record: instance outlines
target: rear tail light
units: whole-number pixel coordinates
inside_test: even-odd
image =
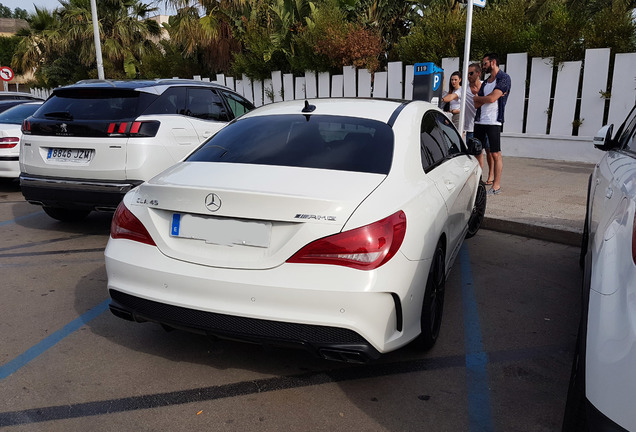
[[[111,237],[114,239],[127,239],[154,246],[156,245],[149,233],[138,218],[132,214],[122,201],[119,205],[113,217],[111,225]]]
[[[123,136],[132,137],[152,137],[156,136],[160,125],[160,121],[132,121],[130,122],[112,122],[108,124],[107,133],[110,136],[115,136],[119,137]]]
[[[19,137],[3,137],[1,138],[0,139],[0,148],[12,148],[16,146],[19,142]]]
[[[21,129],[23,134],[31,134],[31,124],[29,121],[25,119],[22,124],[22,125]]]
[[[396,253],[402,244],[406,230],[406,217],[403,211],[398,212],[384,219],[368,225],[314,241],[301,249],[288,260],[289,263],[305,263],[337,265],[364,270],[371,270],[379,267],[390,260]]]

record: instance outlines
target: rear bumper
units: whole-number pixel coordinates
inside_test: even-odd
[[[144,182],[142,181],[117,181],[59,178],[27,175],[28,174],[20,174],[20,186],[25,199],[32,204],[54,207],[99,210],[114,210],[128,191]]]
[[[110,293],[111,299],[110,310],[116,317],[138,322],[149,321],[192,332],[204,334],[220,338],[260,343],[268,345],[298,347],[303,348],[320,357],[328,359],[356,363],[364,363],[379,358],[380,353],[359,334],[351,330],[342,328],[275,321],[228,315],[186,308],[152,301],[111,289]]]
[[[20,175],[19,166],[19,160],[18,162],[19,157],[17,156],[0,156],[0,177],[16,178]]]
[[[422,281],[418,272],[421,263],[408,261],[400,256],[390,261],[380,271],[368,272],[333,266],[329,268],[319,265],[285,264],[266,270],[247,270],[204,266],[173,259],[164,255],[155,247],[128,240],[111,238],[104,252],[109,291],[113,300],[111,309],[115,315],[129,320],[158,322],[168,326],[221,337],[275,345],[303,347],[325,358],[337,357],[336,352],[359,361],[366,361],[405,345],[420,333],[421,290]]]

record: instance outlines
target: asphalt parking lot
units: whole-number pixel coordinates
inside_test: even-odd
[[[111,213],[94,213],[83,223],[65,224],[50,219],[37,207],[25,203],[15,182],[0,182],[0,378],[0,427],[9,431],[127,430],[304,431],[339,430],[374,431],[554,431],[560,429],[577,329],[581,275],[578,265],[578,248],[483,230],[466,242],[448,278],[443,326],[437,346],[423,354],[408,346],[367,365],[349,365],[312,358],[304,352],[225,341],[212,341],[202,336],[175,331],[168,333],[157,325],[129,323],[108,313],[103,250],[107,242]]]

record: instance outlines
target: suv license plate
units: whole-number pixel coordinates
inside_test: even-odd
[[[59,162],[90,162],[92,159],[94,153],[94,149],[80,149],[58,148],[49,148],[47,155],[47,160]]]

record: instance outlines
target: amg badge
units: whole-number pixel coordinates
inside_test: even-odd
[[[309,214],[295,214],[297,215],[293,218],[300,219],[308,219],[330,221],[336,221],[336,217],[334,216],[328,216]]]

